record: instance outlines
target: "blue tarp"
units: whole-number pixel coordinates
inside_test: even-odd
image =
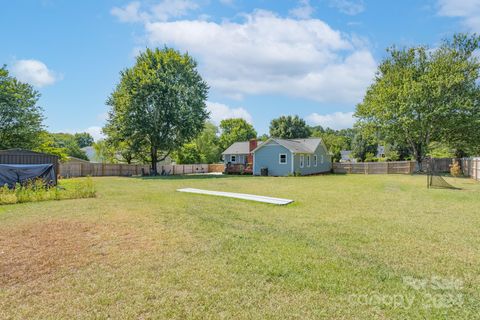
[[[34,180],[41,179],[43,180],[45,185],[55,185],[56,181],[55,170],[53,164],[0,164],[0,186],[8,185],[9,188],[13,188],[17,183],[24,184]]]

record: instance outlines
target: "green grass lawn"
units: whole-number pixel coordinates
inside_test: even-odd
[[[324,176],[289,178],[257,177],[197,177],[145,179],[137,178],[96,178],[97,198],[6,205],[0,207],[0,319],[50,318],[141,319],[153,318],[242,319],[314,318],[336,319],[472,319],[480,316],[480,184],[468,179],[449,179],[464,190],[426,190],[426,177],[395,175],[330,175]],[[295,204],[278,206],[232,199],[175,192],[182,187],[249,193],[295,199]]]

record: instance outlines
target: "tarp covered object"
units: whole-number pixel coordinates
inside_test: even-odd
[[[7,184],[9,188],[13,188],[16,183],[24,184],[31,180],[42,179],[46,185],[54,185],[56,181],[54,166],[53,164],[0,164],[0,186]]]

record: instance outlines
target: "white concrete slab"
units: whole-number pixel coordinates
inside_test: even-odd
[[[213,195],[241,199],[254,201],[267,203],[279,205],[285,205],[293,202],[293,200],[287,199],[277,198],[262,196],[247,194],[227,192],[215,191],[206,190],[191,188],[184,188],[182,189],[177,189],[177,191],[182,192],[200,194]]]

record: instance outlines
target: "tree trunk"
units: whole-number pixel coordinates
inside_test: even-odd
[[[151,175],[157,176],[158,175],[157,166],[158,159],[157,148],[152,146],[151,149]]]
[[[425,155],[423,154],[421,146],[420,148],[419,146],[416,150],[415,154],[415,158],[417,163],[419,173],[420,172],[424,172],[423,163],[424,158],[425,160]]]
[[[418,170],[419,172],[423,172],[423,159],[417,158],[416,159]]]

